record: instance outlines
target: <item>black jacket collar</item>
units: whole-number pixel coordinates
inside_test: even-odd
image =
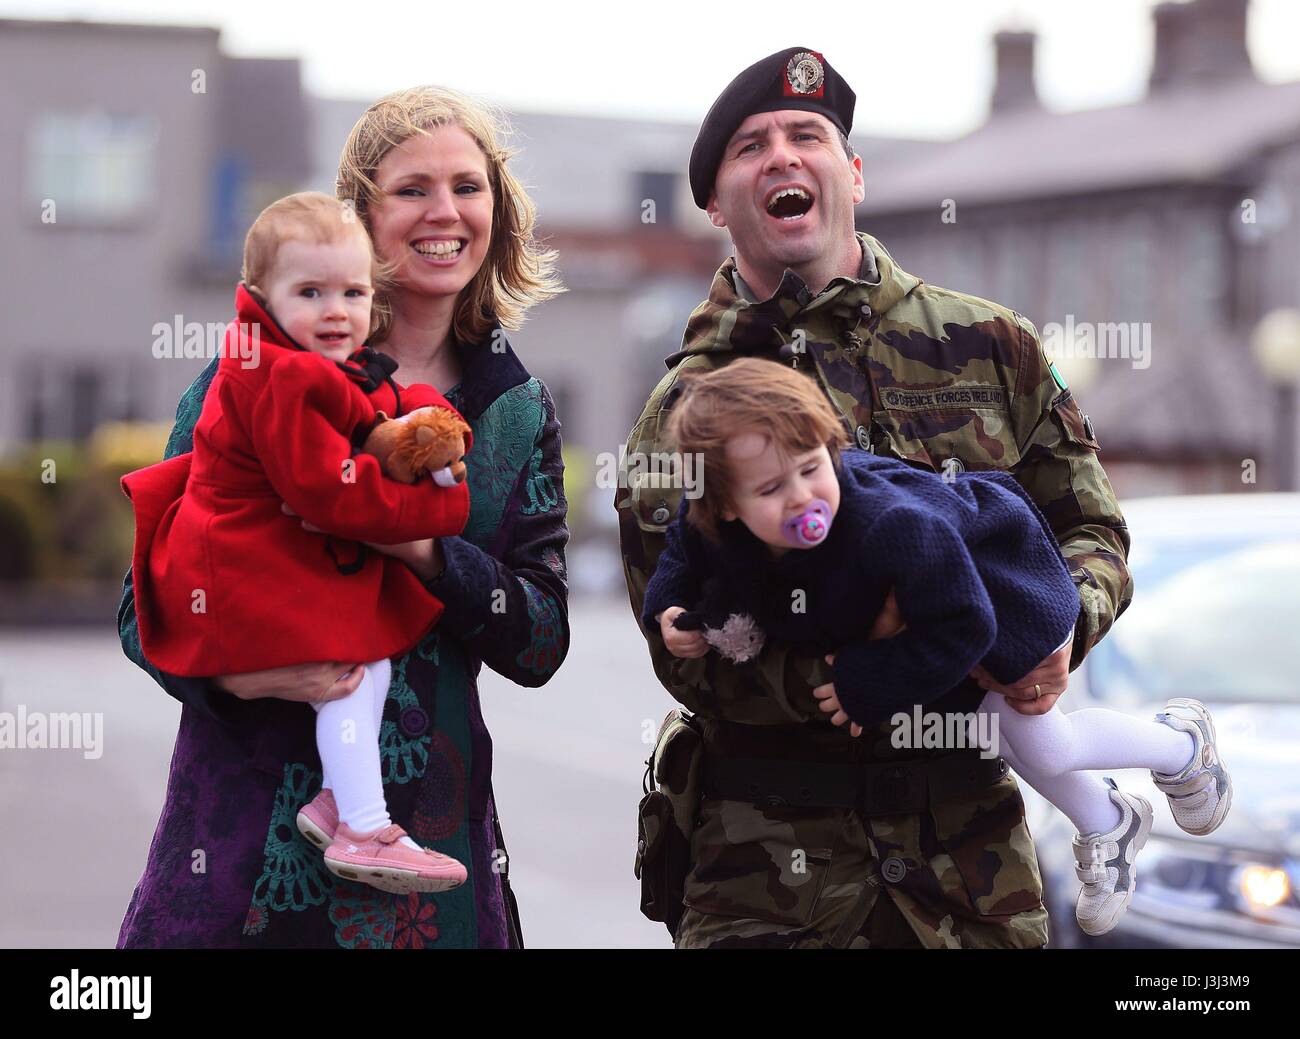
[[[458,392],[457,408],[467,421],[474,421],[497,399],[505,392],[528,381],[531,377],[514,352],[500,327],[496,325],[477,343],[466,344],[456,341],[454,345],[461,368],[462,376]]]

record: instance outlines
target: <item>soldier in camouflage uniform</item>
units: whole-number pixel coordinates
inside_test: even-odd
[[[1065,688],[1065,669],[1074,670],[1132,599],[1127,528],[1098,456],[1096,436],[1025,318],[992,302],[926,284],[901,268],[878,240],[852,230],[852,204],[862,199],[861,161],[846,148],[854,94],[818,53],[794,47],[764,59],[739,75],[712,107],[692,156],[691,179],[697,203],[732,234],[737,253],[724,263],[626,441],[630,462],[666,450],[660,440],[681,372],[719,367],[740,356],[766,357],[789,364],[819,382],[858,446],[929,468],[1004,469],[1016,477],[1050,522],[1079,591],[1080,611],[1073,642],[1011,688],[969,679],[927,710],[973,712],[987,687],[1018,697],[1044,693],[1025,713],[1046,709]],[[707,777],[694,822],[676,946],[1040,948],[1049,938],[1037,863],[1017,784],[999,760],[994,773],[951,751],[894,748],[887,725],[854,739],[846,727],[828,724],[813,690],[831,681],[828,664],[769,641],[755,661],[735,666],[712,652],[693,660],[669,654],[660,636],[645,631],[656,676],[702,726],[706,777],[717,762],[756,768],[755,797],[711,796]],[[616,497],[625,574],[635,618],[683,492],[633,464]],[[876,794],[859,808],[818,804],[814,790],[762,797],[763,780],[792,765],[815,777],[819,768],[852,768]],[[818,259],[766,268],[802,230],[752,228],[800,210],[824,224],[821,259],[851,242],[856,264],[841,263],[829,279]],[[755,168],[753,208],[767,204],[768,215],[746,211],[731,187]],[[788,183],[804,188],[804,205],[781,205],[768,187]],[[766,300],[749,282],[776,289]]]

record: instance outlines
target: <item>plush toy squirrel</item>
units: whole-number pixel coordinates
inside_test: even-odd
[[[697,608],[678,614],[672,622],[674,628],[688,631],[699,630],[708,644],[718,651],[721,656],[736,663],[744,663],[758,655],[767,639],[765,633],[750,613],[736,611],[737,604],[734,590],[728,590],[718,577],[707,578],[702,587],[702,600]]]
[[[396,419],[389,418],[382,410],[377,413],[376,423],[364,442],[362,450],[376,457],[386,475],[404,483],[413,484],[427,471],[438,486],[453,487],[466,479],[466,466],[463,459],[467,449],[469,427],[460,417],[443,407],[428,406]]]

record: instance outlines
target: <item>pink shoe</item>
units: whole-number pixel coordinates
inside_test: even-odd
[[[321,849],[327,849],[333,840],[339,823],[337,806],[331,790],[327,788],[323,788],[312,801],[301,808],[296,819],[298,829],[308,840]]]
[[[333,841],[325,851],[325,863],[334,874],[345,879],[363,883],[393,894],[446,891],[460,886],[468,878],[465,866],[455,859],[426,848],[412,848],[399,840],[407,834],[396,823],[367,834],[359,834],[340,821]]]

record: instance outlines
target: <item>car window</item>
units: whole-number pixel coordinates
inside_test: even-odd
[[[1243,547],[1218,546],[1195,551],[1188,545],[1163,554],[1156,548],[1134,560],[1135,599],[1104,640],[1089,653],[1089,686],[1094,695],[1103,700],[1162,700],[1174,696],[1187,696],[1215,702],[1300,702],[1295,653],[1300,634],[1300,540],[1282,539]]]

